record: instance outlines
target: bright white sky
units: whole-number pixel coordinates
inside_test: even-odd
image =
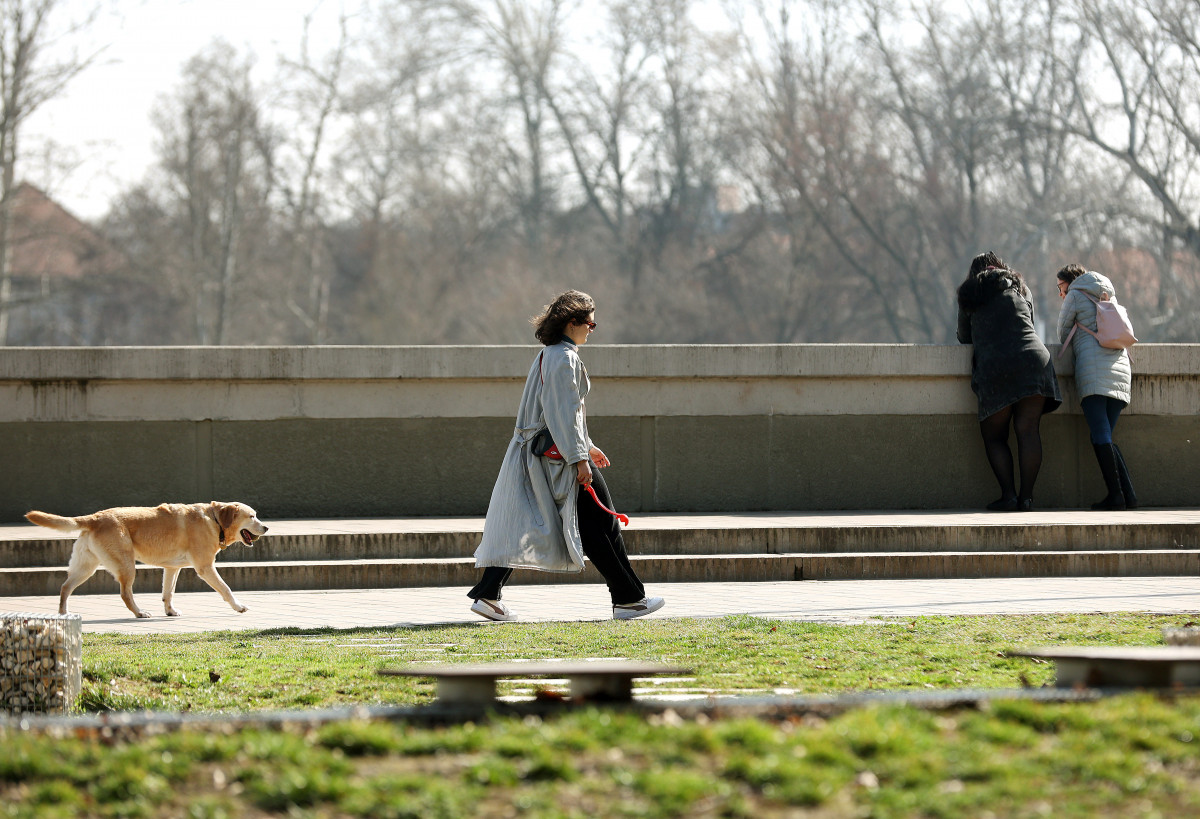
[[[84,34],[73,39],[83,54],[105,48],[97,62],[75,78],[64,94],[42,106],[24,127],[19,176],[44,188],[70,211],[85,219],[102,216],[117,193],[143,179],[155,158],[155,132],[149,116],[158,99],[178,87],[182,65],[216,37],[223,37],[242,52],[254,51],[261,82],[272,76],[280,54],[297,55],[307,14],[314,13],[311,52],[319,55],[336,43],[336,19],[342,6],[351,12],[360,6],[360,0],[107,0],[106,11]],[[66,12],[94,5],[96,0],[67,0]],[[55,162],[44,161],[46,140],[54,143]],[[68,160],[70,168],[55,167]]]
[[[86,31],[69,40],[82,55],[103,50],[97,61],[74,79],[62,95],[44,104],[23,127],[18,176],[39,186],[78,217],[93,219],[105,215],[116,195],[144,179],[156,160],[151,112],[159,100],[179,88],[183,64],[219,36],[243,53],[256,54],[257,82],[266,83],[275,73],[281,56],[298,56],[306,16],[311,15],[310,54],[317,60],[337,44],[337,18],[343,9],[351,18],[351,37],[354,31],[353,15],[371,0],[63,0],[57,16],[60,25],[101,4],[102,14]],[[717,0],[699,0],[696,12],[707,28],[728,25]],[[579,0],[576,17],[599,9],[593,0]]]

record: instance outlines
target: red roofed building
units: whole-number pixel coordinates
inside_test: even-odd
[[[141,321],[158,308],[150,308],[145,285],[130,279],[130,261],[92,227],[78,219],[36,187],[22,181],[13,192],[11,236],[11,290],[7,312],[7,331],[0,343],[11,346],[143,344]]]

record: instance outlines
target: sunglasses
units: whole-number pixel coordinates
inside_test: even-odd
[[[597,326],[597,322],[589,321],[584,320],[584,321],[577,322],[581,324],[586,324],[590,330],[595,330]]]

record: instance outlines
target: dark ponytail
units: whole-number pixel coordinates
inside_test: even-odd
[[[999,256],[991,251],[978,255],[973,259],[967,276],[958,288],[957,299],[959,307],[967,313],[973,312],[998,293],[1013,287],[1023,294],[1028,292],[1021,274],[1009,268]]]

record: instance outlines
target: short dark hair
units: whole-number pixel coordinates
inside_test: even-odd
[[[530,319],[531,323],[535,325],[535,335],[542,344],[547,346],[555,344],[562,340],[566,326],[573,321],[581,324],[596,307],[591,295],[575,290],[568,290],[560,295],[550,304],[545,306],[541,314]]]
[[[1081,265],[1072,263],[1065,266],[1058,271],[1056,276],[1059,281],[1070,283],[1087,272]]]

